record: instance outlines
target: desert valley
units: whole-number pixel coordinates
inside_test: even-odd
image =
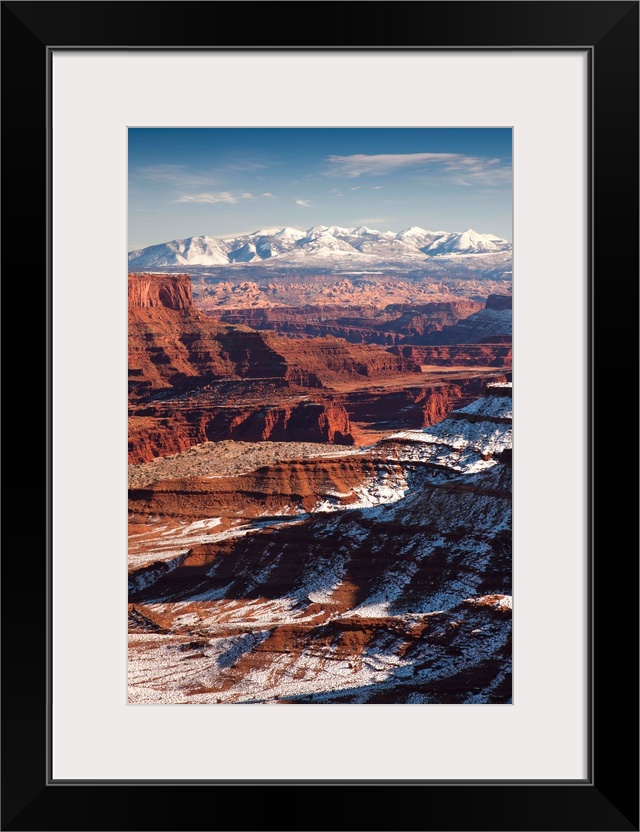
[[[511,701],[511,387],[512,343],[511,244],[495,235],[408,228],[398,233],[361,227],[316,226],[309,229],[269,228],[232,238],[194,237],[132,251],[129,256],[129,702],[134,703],[507,703]]]

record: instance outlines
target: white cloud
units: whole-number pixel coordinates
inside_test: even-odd
[[[273,194],[269,192],[266,192],[261,194],[261,197],[266,198],[274,198],[274,196]]]
[[[301,199],[296,199],[295,202],[298,205],[302,207],[310,207],[311,204],[309,200]]]
[[[267,165],[246,160],[222,165],[219,169],[222,171],[241,172],[253,172],[258,170],[265,169]]]
[[[173,201],[179,203],[192,203],[215,204],[222,203],[233,204],[237,203],[240,199],[257,199],[250,193],[246,192],[236,195],[229,192],[206,192],[208,193],[188,194],[181,195]]]
[[[185,194],[175,199],[174,202],[181,203],[204,203],[208,204],[227,203],[236,203],[239,199],[228,192],[219,192],[216,193]]]
[[[383,175],[408,167],[423,166],[429,164],[447,162],[457,158],[459,154],[427,153],[415,153],[411,154],[379,154],[375,155],[355,154],[348,156],[329,156],[327,160],[331,166],[331,172],[352,177],[357,177],[364,174]]]
[[[361,186],[357,186],[355,187],[351,187],[350,190],[352,191],[356,191],[361,189]]]
[[[394,218],[378,216],[372,216],[368,217],[362,217],[358,218],[354,221],[357,226],[363,225],[371,228],[376,225],[388,225],[393,222]]]
[[[195,172],[182,165],[174,164],[159,164],[145,167],[133,171],[133,176],[157,183],[193,188],[210,186],[216,183],[216,178],[210,171]]]
[[[375,186],[373,186],[372,189],[375,190],[383,189],[383,186],[377,185]]]
[[[508,182],[511,177],[511,165],[502,165],[500,158],[489,159],[453,153],[439,153],[425,152],[406,154],[379,154],[375,155],[357,154],[346,156],[329,156],[326,160],[329,164],[328,174],[345,176],[349,178],[356,178],[363,175],[385,175],[409,168],[419,168],[423,169],[435,166],[444,172],[457,174],[459,183],[494,185]]]

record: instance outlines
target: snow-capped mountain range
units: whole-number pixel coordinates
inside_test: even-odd
[[[221,266],[233,264],[267,264],[274,261],[282,265],[305,267],[342,264],[348,266],[371,268],[401,263],[405,267],[450,259],[487,257],[494,254],[501,263],[511,260],[511,242],[490,234],[480,234],[471,229],[461,232],[430,231],[415,226],[399,232],[373,230],[366,227],[348,228],[336,226],[315,226],[305,231],[292,228],[265,228],[252,233],[231,238],[200,236],[176,240],[129,252],[129,270],[136,271],[181,266]]]

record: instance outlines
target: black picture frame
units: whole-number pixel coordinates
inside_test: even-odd
[[[320,14],[309,14],[310,3],[154,2],[2,2],[4,241],[22,241],[29,230],[29,299],[22,294],[18,278],[25,275],[24,253],[11,243],[2,249],[4,279],[16,293],[16,302],[40,334],[45,363],[37,362],[37,387],[43,391],[46,410],[36,408],[34,434],[38,438],[40,466],[46,460],[39,503],[29,502],[48,518],[44,533],[29,550],[5,551],[3,562],[2,830],[324,829],[525,830],[638,830],[637,550],[627,540],[637,540],[622,509],[617,454],[612,454],[607,426],[615,410],[627,407],[632,417],[637,368],[628,334],[636,332],[637,316],[629,323],[629,309],[638,310],[638,2],[358,2],[316,4]],[[584,781],[240,781],[217,783],[202,781],[59,782],[50,779],[50,684],[51,456],[51,321],[50,222],[50,60],[54,48],[294,49],[582,49],[590,55],[591,110],[589,209],[591,228],[589,275],[590,516],[589,520],[590,672],[589,773]],[[301,22],[298,34],[286,35],[283,17]],[[198,19],[198,26],[176,26],[175,19]],[[10,362],[8,357],[8,382],[19,379]],[[606,507],[613,492],[616,515]],[[28,613],[23,596],[29,586]]]

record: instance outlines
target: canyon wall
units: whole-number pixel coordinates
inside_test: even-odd
[[[128,301],[129,309],[147,309],[160,307],[175,310],[193,310],[193,301],[191,280],[189,274],[166,275],[138,274],[134,275],[130,274],[128,278]]]
[[[443,327],[453,325],[463,318],[483,308],[483,304],[476,301],[463,300],[412,304],[391,304],[382,309],[372,306],[307,305],[302,307],[244,308],[209,310],[208,315],[219,322],[246,325],[257,330],[269,330],[299,338],[316,338],[326,336],[342,338],[352,344],[377,344],[390,346],[402,343],[424,343],[431,333],[440,331]]]
[[[466,344],[484,342],[495,342],[512,337],[512,295],[492,295],[488,296],[485,308],[463,319],[451,326],[444,327],[441,331],[432,333],[429,339],[425,342],[431,345],[448,344]]]
[[[478,344],[460,344],[436,346],[411,346],[392,347],[390,351],[415,361],[421,365],[444,366],[484,366],[512,368],[512,350],[510,335],[507,343],[501,342],[495,343],[489,341]]]
[[[270,441],[326,442],[341,445],[353,445],[354,439],[350,419],[344,407],[331,402],[313,402],[299,401],[290,403],[254,405],[220,406],[211,405],[190,407],[183,409],[170,403],[149,405],[140,410],[140,414],[129,416],[129,464],[147,462],[156,457],[174,454],[206,441],[234,440],[255,442]]]
[[[172,557],[130,572],[130,702],[235,703],[310,703],[503,704],[511,701],[511,387],[503,383],[432,428],[398,433],[363,454],[339,459],[288,460],[233,478],[166,480],[132,491],[130,509],[135,516],[157,518],[159,538],[180,541],[188,530],[216,516],[237,523]],[[171,530],[169,522],[188,523]]]
[[[183,393],[216,379],[229,378],[284,378],[306,387],[321,387],[325,383],[354,376],[383,376],[406,372],[420,372],[419,366],[410,359],[389,353],[379,346],[364,350],[341,339],[329,338],[313,339],[302,345],[270,333],[259,333],[245,326],[220,323],[197,311],[193,306],[189,278],[183,275],[130,275],[129,280],[129,377],[131,398],[145,398],[160,391]]]

